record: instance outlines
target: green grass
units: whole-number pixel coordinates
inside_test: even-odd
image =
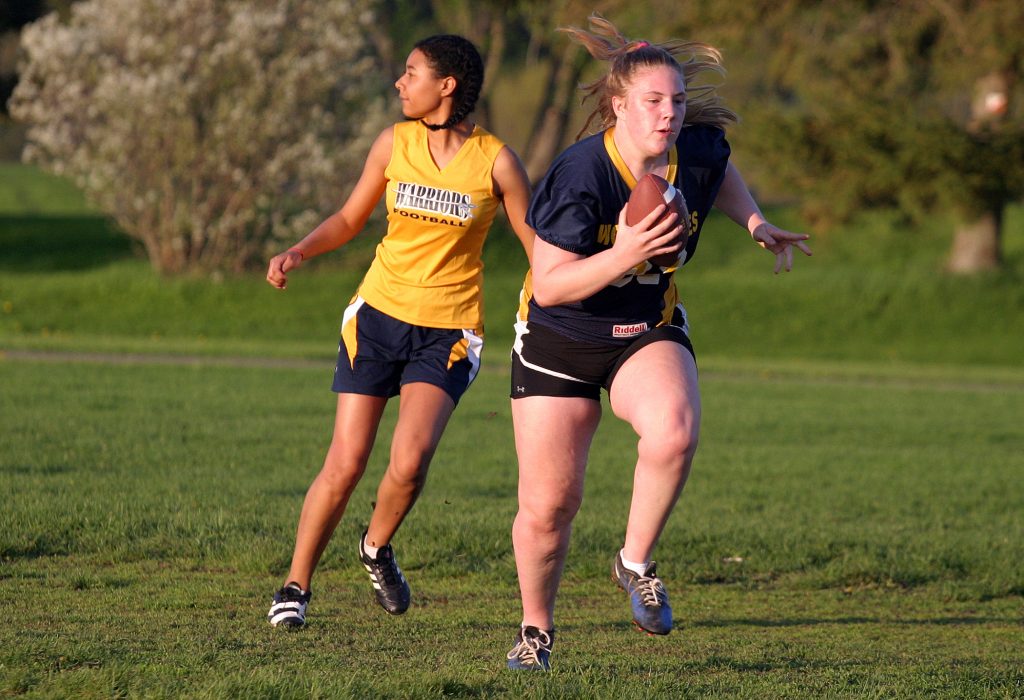
[[[608,560],[622,539],[635,438],[609,411],[597,435],[559,603],[555,672],[542,678],[511,675],[501,668],[520,614],[509,532],[515,509],[516,472],[507,395],[506,357],[523,265],[513,237],[499,228],[487,246],[487,363],[442,441],[425,493],[395,541],[415,594],[410,614],[391,619],[377,609],[353,551],[387,458],[380,444],[317,575],[310,627],[297,635],[271,629],[264,620],[270,594],[287,568],[299,506],[330,439],[334,399],[329,386],[339,316],[373,253],[370,236],[299,271],[283,294],[267,286],[258,272],[242,277],[160,279],[133,244],[64,183],[21,166],[0,165],[0,402],[0,613],[0,697],[630,697],[1019,697],[1023,694],[1024,498],[1024,209],[1013,208],[1007,220],[1005,271],[973,278],[952,278],[940,272],[951,229],[940,221],[926,231],[906,231],[881,214],[814,239],[815,256],[787,275],[771,276],[771,259],[721,218],[708,223],[696,260],[679,275],[701,366],[704,424],[694,473],[657,552],[680,628],[667,638],[648,638],[629,629],[625,597],[608,581]],[[380,437],[385,444],[395,413],[389,408]],[[799,228],[784,210],[772,213],[782,224]]]
[[[753,246],[742,231],[720,216],[711,217],[696,258],[677,275],[699,356],[757,359],[824,359],[882,364],[925,363],[945,365],[1024,366],[1024,207],[1010,209],[1005,232],[1006,268],[998,273],[968,278],[952,277],[941,272],[952,229],[939,219],[927,230],[901,230],[890,216],[872,215],[849,227],[814,237],[814,258],[799,258],[792,273],[772,276],[773,258]],[[311,262],[295,274],[283,294],[264,283],[262,270],[238,277],[160,279],[132,243],[107,221],[80,209],[68,193],[56,193],[52,210],[75,213],[41,215],[0,206],[0,348],[29,350],[112,351],[332,358],[340,315],[373,255],[372,231],[348,247]],[[512,319],[524,270],[523,254],[505,226],[498,225],[488,241],[486,299],[488,355],[500,361],[512,341]],[[771,213],[781,224],[801,229],[786,209]],[[0,167],[0,184],[12,181]]]
[[[86,201],[83,195],[67,180],[15,162],[7,162],[0,160],[0,216],[79,216],[96,214]]]
[[[867,376],[828,364],[762,371],[739,363],[713,363],[702,376],[706,421],[694,474],[659,548],[660,571],[669,583],[680,629],[663,640],[631,631],[624,596],[608,581],[608,561],[622,537],[633,448],[630,430],[609,415],[596,439],[559,604],[556,670],[549,678],[521,678],[501,670],[519,612],[509,530],[515,507],[516,478],[505,373],[488,369],[467,396],[443,442],[425,493],[400,533],[398,546],[416,598],[409,615],[395,619],[378,610],[352,552],[386,461],[386,445],[379,446],[318,573],[310,628],[296,635],[270,629],[262,616],[287,564],[298,506],[327,445],[332,414],[328,366],[285,368],[8,361],[0,363],[2,438],[0,473],[8,492],[0,519],[0,595],[9,624],[0,628],[0,692],[33,696],[274,697],[496,697],[526,693],[542,697],[779,697],[784,696],[1015,697],[1024,685],[1019,663],[1024,587],[1024,433],[1024,372],[977,373],[967,382],[957,372]]]

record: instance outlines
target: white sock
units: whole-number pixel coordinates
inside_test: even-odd
[[[380,548],[371,546],[366,543],[365,536],[363,542],[363,550],[367,556],[368,556],[372,559],[376,559]]]
[[[619,556],[620,556],[623,566],[627,569],[641,576],[645,573],[650,562],[634,562],[627,559],[624,555],[624,550],[620,550]]]

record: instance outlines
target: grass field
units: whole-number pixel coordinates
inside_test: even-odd
[[[353,554],[387,455],[379,447],[317,575],[309,628],[296,634],[272,630],[263,615],[287,565],[299,504],[328,443],[333,407],[329,384],[337,318],[372,246],[303,270],[283,295],[252,278],[159,280],[132,253],[131,244],[66,190],[33,173],[21,199],[0,204],[0,473],[6,492],[0,521],[0,697],[540,697],[875,697],[1014,698],[1024,696],[1024,344],[1024,226],[1018,209],[1011,214],[1006,272],[970,280],[941,276],[939,232],[900,236],[886,219],[819,240],[814,259],[787,276],[772,278],[768,255],[744,249],[741,235],[716,221],[682,285],[696,329],[705,417],[694,473],[656,555],[672,596],[678,630],[664,639],[633,632],[624,595],[608,579],[609,560],[622,539],[634,438],[609,414],[597,435],[560,599],[554,673],[525,677],[502,670],[519,613],[509,531],[515,508],[516,477],[503,357],[510,339],[505,320],[522,270],[514,247],[497,239],[488,249],[488,361],[443,440],[424,495],[395,541],[415,596],[412,610],[401,619],[383,615]]]
[[[707,420],[694,475],[659,550],[680,629],[664,640],[632,631],[624,597],[608,580],[607,568],[624,523],[632,438],[621,424],[609,419],[598,436],[560,600],[556,672],[549,678],[517,678],[501,670],[518,614],[508,532],[514,509],[515,476],[504,375],[489,370],[469,395],[444,441],[424,496],[397,542],[416,597],[407,617],[391,619],[378,609],[353,553],[387,450],[378,450],[318,576],[310,628],[296,635],[270,629],[262,615],[285,567],[298,505],[326,445],[332,401],[323,388],[330,368],[292,369],[12,362],[0,364],[5,441],[1,469],[9,493],[0,523],[1,597],[12,625],[0,628],[0,689],[42,696],[339,697],[496,697],[526,692],[540,697],[865,696],[1017,697],[1024,686],[1020,663],[1024,582],[1024,442],[1018,420],[1024,413],[1024,379],[962,382],[957,376],[873,378],[822,369],[816,376],[709,369],[703,380]]]
[[[699,354],[750,360],[822,359],[898,366],[902,363],[1024,367],[1024,206],[1009,209],[1005,225],[1005,271],[973,278],[954,278],[941,272],[952,228],[938,218],[925,230],[906,230],[884,215],[872,215],[850,227],[815,236],[813,259],[798,259],[793,273],[772,276],[772,257],[752,246],[742,231],[722,217],[711,216],[696,257],[677,277]],[[268,287],[259,272],[236,278],[158,278],[123,235],[62,187],[32,171],[24,184],[0,166],[0,193],[9,182],[18,181],[24,205],[0,198],[0,347],[11,349],[332,358],[340,315],[372,256],[374,241],[369,236],[340,251],[313,261],[295,275],[284,293]],[[513,315],[524,270],[523,256],[512,234],[497,226],[485,251],[488,356],[498,362],[511,344]],[[801,224],[785,210],[771,213],[780,224],[800,230]]]

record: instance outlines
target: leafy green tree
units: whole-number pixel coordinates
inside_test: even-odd
[[[524,0],[520,5],[524,23],[529,33],[530,42],[522,65],[523,70],[534,71],[544,78],[538,85],[539,99],[530,120],[529,136],[524,147],[524,162],[531,178],[536,181],[543,175],[554,158],[576,135],[573,130],[575,113],[584,111],[575,109],[583,95],[579,87],[588,66],[594,63],[585,49],[570,41],[556,30],[560,27],[585,25],[592,8],[583,0],[568,0],[558,3]],[[614,11],[624,3],[608,2],[605,11]]]
[[[870,207],[895,207],[922,221],[938,210],[953,212],[958,223],[948,265],[955,272],[973,272],[1001,265],[1001,224],[1006,205],[1024,195],[1024,108],[1020,93],[1024,64],[1024,5],[1016,0],[908,0],[904,2],[791,0],[781,3],[756,0],[730,13],[714,3],[699,2],[688,18],[722,33],[741,61],[758,60],[760,65],[744,64],[744,72],[754,75],[740,109],[746,123],[741,130],[744,150],[756,154],[764,169],[799,192],[807,212],[821,222],[842,220]]]
[[[358,175],[370,141],[389,118],[380,94],[388,86],[365,38],[375,19],[373,2],[297,0],[86,0],[73,4],[66,22],[52,13],[22,31],[23,68],[10,105],[12,115],[29,126],[24,158],[56,173],[69,176],[130,235],[141,241],[155,269],[168,273],[196,270],[239,270],[263,264],[269,250],[306,232],[342,199],[343,191]]]
[[[435,32],[458,33],[473,41],[484,57],[486,78],[475,115],[476,119],[510,143],[521,156],[531,179],[538,179],[561,149],[574,139],[573,123],[579,112],[573,108],[581,95],[577,88],[586,67],[592,64],[583,49],[571,43],[555,30],[560,26],[585,24],[594,6],[586,0],[433,0],[420,3],[385,0],[381,14],[383,22],[377,26],[373,39],[384,64],[390,66],[393,73],[399,73],[409,47],[418,39]],[[602,4],[607,13],[632,6],[621,0],[608,0]],[[511,77],[511,87],[501,79]]]

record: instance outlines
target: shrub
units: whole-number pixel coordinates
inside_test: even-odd
[[[340,202],[342,191],[357,178],[369,144],[387,120],[382,91],[389,87],[370,51],[368,29],[375,20],[372,2],[300,0],[87,0],[75,4],[66,24],[53,13],[23,29],[21,78],[10,101],[11,115],[29,125],[23,159],[73,179],[89,198],[131,236],[141,241],[154,267],[162,272],[240,270],[261,264],[270,250],[305,233]]]

